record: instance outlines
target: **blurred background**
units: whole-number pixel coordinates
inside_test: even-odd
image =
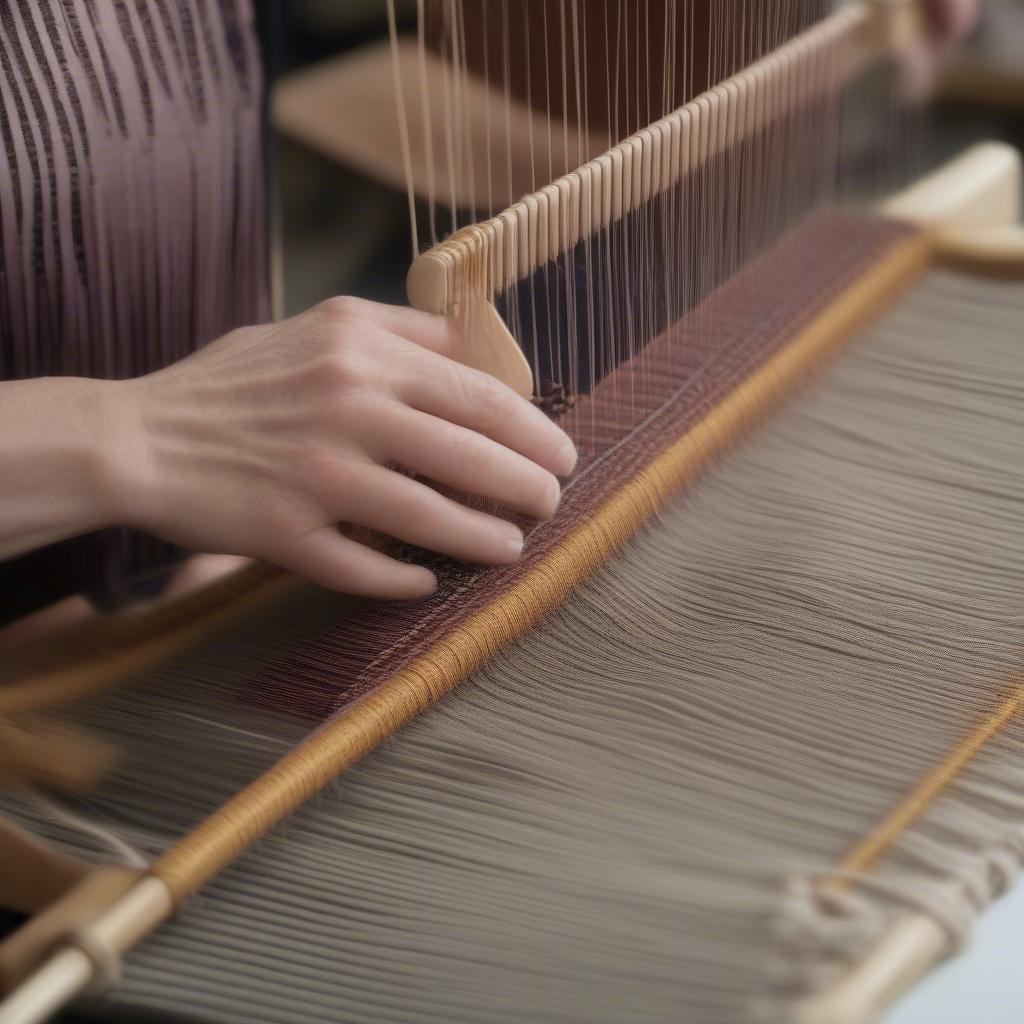
[[[285,112],[275,109],[273,94],[301,86],[303,72],[336,66],[339,70],[363,48],[386,43],[388,32],[385,0],[294,0],[264,4],[266,55],[273,83],[270,118],[273,128],[270,139],[278,235],[278,268],[283,286],[284,311],[291,315],[332,294],[347,293],[386,302],[404,302],[404,279],[412,251],[405,193],[327,154],[331,143],[311,141],[308,121],[300,131]],[[1000,139],[1024,148],[1024,0],[986,0],[982,21],[967,45],[949,58],[940,73],[935,101],[920,129],[924,162],[934,164],[981,139]],[[416,0],[397,0],[399,31],[414,31]],[[333,126],[323,124],[324,140],[329,140]]]
[[[275,126],[271,134],[271,153],[277,209],[285,313],[291,315],[333,294],[348,293],[385,302],[404,303],[404,279],[411,253],[408,209],[405,194],[329,157],[308,144],[295,139],[284,126]],[[388,33],[385,0],[297,0],[267,5],[270,31],[265,33],[271,52],[266,55],[274,89],[288,82],[291,75],[326,61],[343,61],[359,48],[385,41]],[[398,0],[397,9],[401,28],[411,32],[415,23],[416,0]]]

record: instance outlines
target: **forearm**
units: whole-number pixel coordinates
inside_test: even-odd
[[[117,493],[121,462],[119,454],[132,444],[125,431],[118,400],[118,382],[56,377],[0,383],[0,560],[76,535],[117,523]]]

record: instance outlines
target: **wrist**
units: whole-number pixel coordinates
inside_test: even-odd
[[[103,524],[149,529],[146,498],[149,491],[149,461],[144,412],[145,378],[118,380],[88,380],[86,408],[83,413],[93,435],[82,457],[83,485],[90,498],[90,507]]]
[[[117,422],[117,383],[80,378],[41,378],[0,384],[0,429],[6,442],[0,450],[0,477],[4,482],[0,513],[0,559],[67,538],[119,523],[118,479],[123,475],[117,453],[117,438],[122,429]]]
[[[86,378],[51,379],[54,390],[52,397],[57,430],[53,436],[52,457],[53,467],[59,467],[66,501],[85,531],[114,526],[128,525],[130,482],[133,475],[132,453],[135,446],[132,416],[124,395],[126,382]]]

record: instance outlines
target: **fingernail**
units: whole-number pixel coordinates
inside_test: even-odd
[[[438,588],[438,581],[436,576],[431,571],[427,570],[423,577],[422,584],[423,589],[420,596],[426,597],[436,592]]]
[[[559,467],[559,475],[567,475],[571,473],[576,466],[577,458],[577,449],[571,441],[567,441],[565,445],[560,449],[556,457],[556,462]]]
[[[512,560],[518,559],[521,555],[524,547],[524,539],[521,534],[516,537],[506,540],[506,547],[509,555]]]
[[[547,505],[550,510],[547,514],[552,515],[557,509],[560,503],[561,497],[561,486],[556,478],[552,477],[549,480],[549,493]]]

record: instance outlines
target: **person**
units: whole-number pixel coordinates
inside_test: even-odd
[[[245,0],[96,5],[79,0],[24,1],[0,10],[0,133],[12,137],[0,168],[0,241],[7,273],[0,279],[0,610],[9,620],[78,591],[103,608],[157,593],[153,572],[177,562],[182,551],[229,553],[266,560],[330,588],[387,599],[421,598],[437,586],[433,572],[359,543],[335,527],[352,523],[458,559],[487,564],[512,563],[523,550],[523,532],[516,523],[447,497],[422,480],[430,480],[536,520],[551,516],[577,456],[570,439],[539,410],[500,382],[449,359],[453,328],[445,318],[340,296],[279,323],[270,323],[260,160],[260,82],[255,12]]]
[[[0,175],[0,624],[80,590],[101,605],[131,578],[180,559],[180,550],[231,554],[267,560],[330,588],[388,599],[417,599],[436,588],[433,572],[363,545],[338,531],[337,522],[360,524],[425,549],[483,564],[510,563],[523,551],[523,533],[515,523],[444,496],[410,472],[539,520],[552,515],[577,456],[569,438],[537,409],[497,381],[451,361],[452,325],[443,318],[346,297],[334,298],[287,320],[269,324],[259,150],[260,76],[253,11],[244,0],[97,6],[81,0],[23,0],[0,6],[0,130],[6,142]],[[944,48],[968,30],[978,12],[975,0],[929,0],[936,49]]]

